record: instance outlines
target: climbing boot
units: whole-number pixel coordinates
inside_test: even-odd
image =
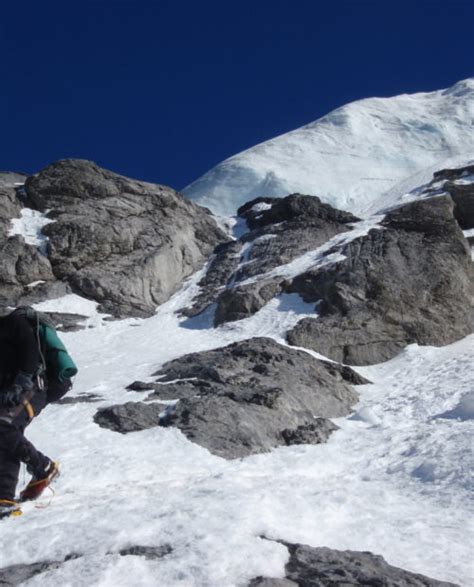
[[[44,472],[38,475],[34,475],[24,490],[20,494],[20,502],[23,502],[37,499],[59,474],[59,467],[58,462],[50,461],[48,466]]]

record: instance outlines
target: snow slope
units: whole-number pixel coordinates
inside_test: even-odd
[[[473,583],[468,520],[473,511],[469,496],[473,486],[468,470],[473,424],[468,407],[474,348],[473,335],[446,348],[409,346],[400,356],[384,364],[359,370],[376,384],[362,387],[357,415],[336,420],[340,428],[326,445],[290,447],[236,461],[226,461],[187,440],[178,430],[157,428],[124,435],[100,428],[91,420],[98,407],[144,398],[141,394],[123,390],[133,379],[145,379],[164,362],[189,352],[209,349],[259,334],[281,341],[285,331],[310,310],[296,294],[272,301],[253,317],[213,329],[210,316],[180,320],[174,311],[188,304],[197,291],[198,273],[150,319],[107,322],[94,310],[94,305],[72,296],[40,305],[41,310],[68,309],[88,315],[91,328],[62,336],[81,369],[71,395],[94,392],[103,398],[100,402],[50,406],[29,428],[29,436],[44,452],[60,459],[63,473],[55,487],[56,496],[26,506],[24,516],[1,521],[1,568],[12,564],[61,559],[72,553],[84,555],[27,581],[25,585],[84,586],[238,587],[257,575],[283,577],[287,553],[282,545],[265,540],[261,536],[344,549],[369,550],[384,555],[389,563],[467,586]],[[131,545],[158,545],[169,543],[174,551],[159,561],[150,561],[138,556],[118,556],[117,551]],[[449,413],[458,408],[466,418],[458,419]]]
[[[474,77],[459,82],[447,90],[386,98],[369,98],[345,105],[314,122],[251,148],[222,162],[184,189],[184,194],[219,215],[227,216],[234,215],[238,207],[248,200],[260,196],[284,196],[295,192],[316,195],[336,207],[361,215],[367,214],[372,202],[390,190],[390,199],[395,199],[400,190],[409,191],[422,182],[416,175],[425,170],[438,169],[463,163],[474,155]],[[396,186],[413,176],[413,183]]]

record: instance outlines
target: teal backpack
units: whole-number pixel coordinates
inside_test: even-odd
[[[48,316],[28,306],[21,306],[14,311],[13,314],[25,317],[31,325],[35,333],[37,339],[41,357],[42,365],[42,374],[45,375],[47,381],[57,380],[62,383],[70,379],[77,374],[78,369],[63,343],[58,336],[54,324]]]

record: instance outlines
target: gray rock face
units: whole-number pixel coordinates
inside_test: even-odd
[[[327,587],[332,586],[346,587],[354,586],[419,587],[457,587],[452,583],[435,580],[420,574],[412,573],[388,564],[383,557],[369,552],[347,551],[340,551],[322,547],[316,548],[305,545],[283,543],[288,547],[290,554],[290,559],[285,568],[286,572],[286,579],[275,579],[260,577],[254,579],[249,583],[249,587]]]
[[[25,188],[29,199],[40,211],[52,210],[47,215],[56,221],[45,227],[43,231],[49,238],[49,260],[56,278],[68,282],[75,292],[99,301],[103,309],[117,316],[145,316],[153,313],[157,305],[167,300],[186,277],[203,265],[216,245],[226,238],[207,211],[188,201],[170,188],[129,179],[105,170],[91,162],[80,160],[63,160],[49,166],[36,176],[28,178]]]
[[[283,279],[266,279],[263,274],[282,264],[287,263],[309,250],[316,248],[338,233],[350,230],[349,224],[358,220],[351,214],[337,210],[321,202],[318,197],[294,194],[284,198],[258,198],[239,208],[238,214],[246,223],[250,230],[237,240],[222,247],[212,261],[204,278],[200,283],[201,292],[191,308],[184,309],[183,313],[190,316],[200,313],[212,302],[218,302],[215,317],[216,325],[250,316],[283,290]],[[257,283],[243,284],[245,280],[258,276],[262,276]]]
[[[472,332],[474,327],[473,303],[474,285],[474,273],[469,248],[460,228],[453,215],[453,202],[448,195],[410,203],[394,210],[385,217],[383,230],[371,230],[368,235],[350,242],[342,251],[346,259],[323,270],[309,271],[295,278],[287,290],[300,293],[306,301],[321,301],[318,307],[319,316],[317,320],[305,318],[287,335],[289,343],[313,349],[337,361],[355,365],[372,364],[389,359],[409,343],[436,345],[448,344]]]
[[[271,339],[255,338],[210,351],[190,354],[165,364],[155,375],[160,377],[160,383],[148,399],[180,399],[173,410],[168,408],[165,416],[160,419],[160,410],[152,403],[129,403],[99,411],[95,418],[96,423],[123,432],[147,428],[152,421],[156,425],[176,426],[191,440],[219,456],[230,459],[268,451],[274,447],[295,444],[324,442],[337,427],[328,418],[346,415],[357,400],[357,394],[346,380],[355,381],[348,370],[335,370],[306,353],[280,345]]]

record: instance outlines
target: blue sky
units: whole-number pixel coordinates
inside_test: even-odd
[[[307,123],[352,100],[372,96],[384,96],[443,88],[474,74],[474,1],[370,1],[242,0],[236,3],[211,1],[81,1],[19,1],[3,3],[0,19],[0,63],[3,88],[0,97],[2,141],[0,169],[33,172],[62,157],[81,157],[128,176],[182,188],[221,160],[246,148]]]

